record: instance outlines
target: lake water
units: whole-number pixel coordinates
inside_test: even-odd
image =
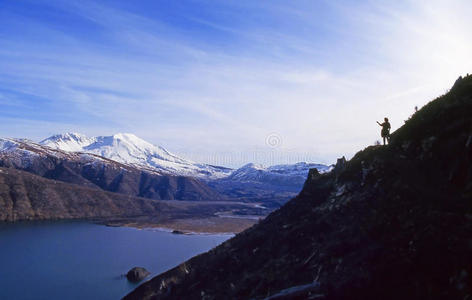
[[[193,256],[211,249],[231,237],[233,235],[178,235],[167,232],[152,230],[141,230],[123,227],[111,227],[81,222],[29,222],[31,223],[0,224],[0,299],[10,299],[14,300],[35,299],[119,299],[135,288],[137,284],[129,283],[124,275],[131,267],[142,266],[149,270],[154,276],[175,266]]]

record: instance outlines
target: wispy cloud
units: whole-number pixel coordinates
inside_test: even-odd
[[[341,155],[349,155],[378,139],[378,127],[374,122],[388,115],[396,128],[411,114],[415,105],[422,105],[447,89],[457,76],[472,71],[471,19],[466,14],[472,7],[468,1],[403,1],[392,3],[369,1],[354,4],[350,1],[296,1],[288,3],[280,1],[263,2],[253,1],[185,1],[177,3],[155,1],[142,6],[125,1],[20,1],[6,0],[0,8],[0,80],[0,103],[3,109],[0,113],[2,136],[23,136],[39,140],[50,133],[72,130],[92,134],[107,134],[119,131],[130,131],[174,151],[205,160],[209,153],[252,153],[266,149],[271,156],[275,152],[296,158],[303,156],[327,162]],[[278,149],[267,148],[266,137],[275,131],[284,142]],[[233,164],[242,164],[249,155],[238,155]]]

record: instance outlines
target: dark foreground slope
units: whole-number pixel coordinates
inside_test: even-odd
[[[456,84],[450,92],[425,106],[393,134],[391,146],[368,147],[348,162],[340,160],[332,173],[320,175],[315,171],[311,172],[300,195],[256,225],[214,249],[150,280],[128,295],[124,299],[265,299],[388,299],[471,299],[472,293],[472,77],[466,77]]]

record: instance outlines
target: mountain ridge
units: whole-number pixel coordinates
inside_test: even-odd
[[[42,220],[88,218],[131,217],[149,214],[157,214],[165,204],[148,199],[114,193],[91,187],[52,180],[21,170],[0,167],[0,221],[6,221],[11,222],[27,220]]]
[[[230,179],[237,179],[235,175],[251,169],[256,169],[274,174],[298,176],[306,177],[309,167],[317,167],[322,171],[326,171],[330,167],[320,164],[301,162],[293,164],[281,164],[266,167],[260,164],[253,163],[249,163],[237,169],[233,169],[225,167],[193,162],[177,156],[160,146],[156,146],[130,133],[117,133],[110,136],[105,136],[89,137],[83,134],[77,133],[65,133],[63,134],[57,134],[43,140],[39,144],[63,151],[72,152],[90,153],[123,163],[138,165],[141,167],[148,167],[157,171],[166,171],[174,175],[192,176],[207,180],[216,180],[225,178]],[[200,174],[196,173],[182,173],[177,169],[165,169],[165,162],[162,166],[152,165],[153,154],[155,158],[169,162],[195,166],[207,170],[201,170]],[[127,153],[120,153],[121,144]],[[218,174],[209,174],[213,171]]]
[[[0,166],[27,172],[40,176],[44,178],[120,194],[157,200],[218,201],[234,201],[233,209],[228,205],[228,211],[239,214],[257,213],[262,216],[284,203],[302,188],[299,181],[295,187],[289,185],[292,173],[288,171],[287,176],[279,173],[272,175],[280,179],[281,186],[259,182],[254,177],[252,182],[238,182],[234,180],[227,180],[221,185],[218,180],[204,181],[192,177],[169,175],[164,172],[134,164],[124,163],[97,154],[73,151],[65,151],[54,148],[25,139],[16,139],[0,138]],[[93,145],[103,139],[97,138],[88,138],[84,135],[76,134],[64,134],[55,136],[66,143],[58,146],[77,151],[77,142],[81,148]],[[285,170],[299,169],[301,165],[306,166],[301,172],[308,172],[307,164],[279,166],[278,169]],[[110,143],[129,135],[117,134],[107,139]],[[143,224],[153,225],[154,217],[141,218]],[[254,205],[246,208],[238,206],[236,202],[252,203]],[[202,209],[194,209],[202,218]],[[273,167],[268,167],[262,172],[267,173]],[[71,196],[70,203],[77,199]],[[44,184],[54,184],[45,180]],[[72,143],[67,142],[72,139]]]
[[[94,154],[77,152],[68,152],[55,149],[26,140],[0,139],[0,166],[26,171],[47,178],[104,190],[132,196],[168,200],[178,199],[183,200],[222,200],[226,198],[214,191],[204,183],[196,179],[180,176],[170,176],[156,171],[139,169],[127,164],[123,164]]]
[[[316,168],[322,173],[329,171],[332,167],[320,164],[302,162],[294,164],[277,165],[266,167],[260,164],[249,163],[233,171],[229,176],[208,182],[208,185],[229,198],[237,198],[243,201],[252,202],[258,202],[270,209],[274,209],[279,207],[298,194],[301,190],[308,174],[310,168]]]
[[[121,194],[76,184],[59,181],[42,177],[29,172],[10,168],[0,167],[0,222],[36,221],[41,220],[83,219],[113,226],[154,227],[176,228],[185,227],[188,222],[194,220],[201,223],[203,220],[211,218],[214,226],[219,219],[214,219],[218,212],[238,209],[251,211],[252,207],[243,203],[205,201],[207,202],[168,200],[158,200]],[[251,224],[248,222],[224,222],[216,226],[223,232],[243,229]],[[191,227],[193,231],[197,232],[208,229],[208,225],[202,224]]]
[[[199,178],[219,193],[229,198],[247,202],[259,202],[271,209],[278,207],[296,195],[301,189],[310,168],[315,166],[321,172],[327,171],[330,167],[320,164],[313,164],[301,162],[295,164],[277,165],[266,167],[257,164],[251,163],[234,170],[228,168],[196,163],[177,157],[162,147],[153,145],[139,138],[133,134],[118,133],[110,136],[102,136],[90,138],[82,134],[72,133],[55,135],[42,141],[41,144],[56,149],[73,150],[77,153],[88,153],[96,155],[135,167],[164,174],[194,177]]]
[[[89,153],[97,155],[123,163],[146,168],[172,175],[187,176],[196,177],[202,179],[212,179],[225,177],[232,169],[221,167],[216,167],[211,165],[196,163],[179,157],[171,153],[161,146],[156,146],[130,133],[119,133],[109,136],[88,137],[82,134],[72,133],[54,135],[41,141],[40,144],[56,149],[67,151]]]

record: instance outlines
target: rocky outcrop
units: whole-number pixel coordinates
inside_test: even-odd
[[[137,282],[141,281],[151,274],[150,273],[150,272],[144,268],[142,267],[135,267],[133,268],[127,272],[126,276],[129,281],[133,282]]]
[[[262,299],[267,298],[288,299],[469,299],[472,295],[472,150],[469,141],[472,131],[472,76],[467,76],[457,83],[451,91],[425,106],[409,119],[404,126],[391,135],[391,145],[369,147],[358,153],[349,161],[341,161],[335,171],[328,174],[310,173],[303,190],[298,196],[257,224],[207,253],[196,257],[148,281],[123,299]]]

